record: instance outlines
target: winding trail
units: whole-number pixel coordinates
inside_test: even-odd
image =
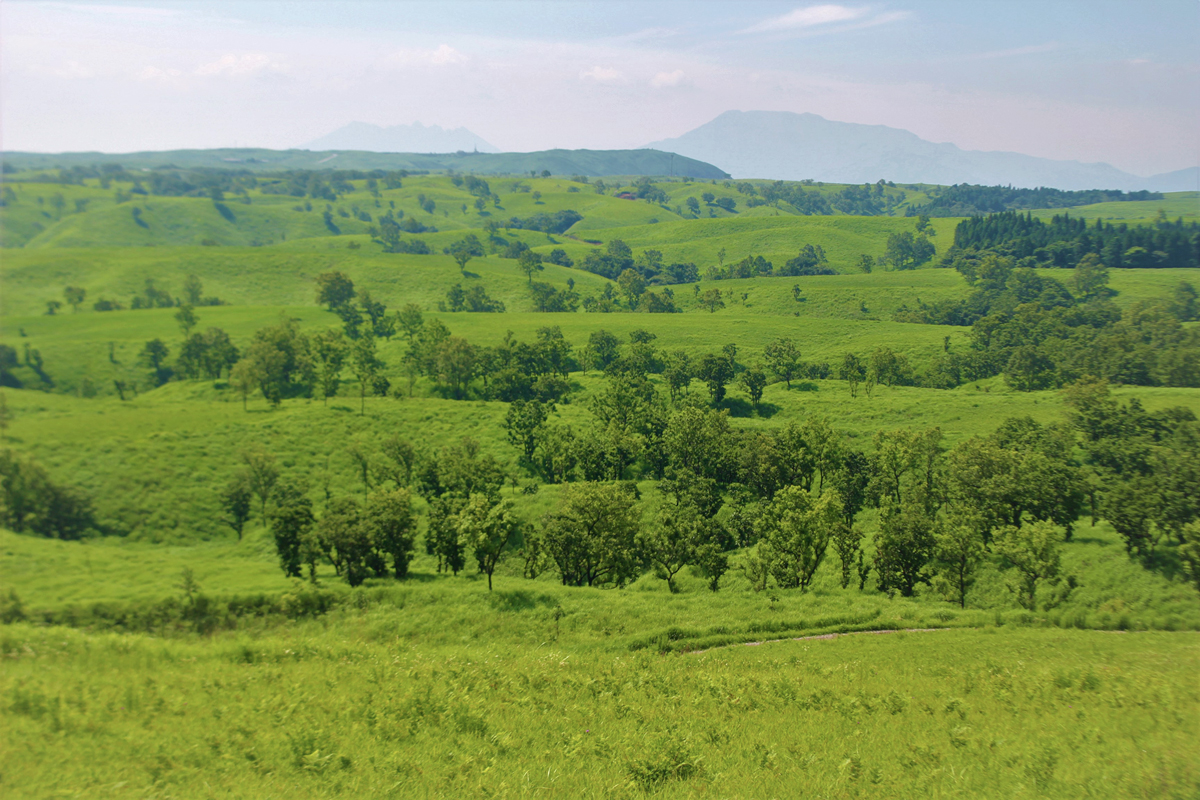
[[[827,640],[848,636],[894,634],[892,633],[922,633],[961,629],[962,628],[941,628],[884,629],[876,630],[839,632],[808,636],[764,640],[725,645],[701,650],[684,651],[688,654],[699,654],[719,649],[724,649],[732,647],[747,647],[774,643],[794,641]]]

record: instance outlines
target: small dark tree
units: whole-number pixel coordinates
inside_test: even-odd
[[[64,289],[64,298],[68,304],[72,307],[74,313],[78,313],[79,307],[86,299],[86,290],[80,287],[73,286],[69,286]]]
[[[302,487],[291,484],[282,484],[274,491],[274,504],[270,519],[270,523],[282,569],[287,577],[300,577],[305,545],[313,524],[312,502],[306,497]]]
[[[409,565],[413,556],[416,530],[416,518],[411,506],[411,497],[408,489],[399,489],[392,491],[378,491],[368,496],[363,511],[363,524],[371,544],[379,553],[389,556],[392,561],[392,570],[396,578],[403,578],[407,576]]]
[[[339,271],[324,272],[317,276],[317,302],[326,305],[329,311],[335,311],[349,304],[355,297],[354,283],[343,273]]]
[[[255,449],[242,452],[242,460],[246,467],[251,490],[259,498],[262,518],[266,525],[266,505],[280,477],[280,472],[273,455],[260,449]]]
[[[449,246],[448,251],[462,272],[465,272],[466,265],[473,257],[482,257],[484,253],[482,244],[474,234],[469,234],[462,239]]]
[[[226,516],[222,520],[234,530],[237,535],[239,542],[242,538],[245,524],[250,519],[252,503],[254,494],[249,476],[246,472],[240,472],[231,479],[222,491],[220,497],[220,502]]]
[[[527,463],[531,463],[538,444],[539,435],[543,429],[549,414],[554,408],[552,404],[546,405],[536,400],[527,401],[517,400],[511,404],[504,423],[510,443],[521,449]]]
[[[756,365],[753,369],[748,370],[743,373],[740,380],[743,386],[749,395],[753,406],[757,409],[761,401],[762,397],[767,381],[766,377],[761,368]]]

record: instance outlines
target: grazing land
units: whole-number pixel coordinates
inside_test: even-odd
[[[909,216],[947,188],[548,175],[158,168],[71,165],[6,173],[0,215],[0,790],[6,797],[713,796],[931,797],[1195,797],[1200,785],[1200,306],[1200,219],[1195,192],[1034,210],[1009,197],[1010,213],[981,218]],[[1092,228],[1051,221],[1066,212]]]

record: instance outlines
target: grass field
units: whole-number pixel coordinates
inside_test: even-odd
[[[1200,789],[1200,602],[1169,546],[1153,558],[1133,559],[1109,522],[1082,517],[1061,549],[1063,583],[1041,589],[1036,612],[1018,607],[1005,561],[986,553],[963,608],[922,584],[911,598],[842,583],[832,550],[807,589],[753,591],[746,550],[734,550],[717,593],[695,567],[680,573],[678,594],[648,571],[620,590],[562,586],[555,573],[528,580],[515,553],[498,566],[493,593],[472,564],[458,577],[442,573],[420,543],[407,580],[371,578],[354,590],[324,564],[316,586],[286,578],[257,506],[240,542],[223,520],[217,493],[240,468],[242,452],[259,446],[273,453],[285,478],[305,481],[319,516],[330,498],[364,491],[348,449],[358,447],[377,459],[380,442],[396,434],[426,452],[470,436],[530,491],[502,488],[525,525],[555,508],[562,486],[533,486],[504,430],[507,402],[444,399],[429,378],[417,379],[412,396],[368,397],[363,414],[353,379],[329,400],[241,401],[224,381],[172,381],[155,389],[137,355],[148,340],[161,337],[174,357],[184,338],[171,309],[93,312],[95,299],[130,300],[149,280],[177,295],[190,274],[228,305],[197,307],[200,330],[216,325],[244,348],[258,329],[289,318],[309,333],[340,324],[315,302],[315,276],[338,269],[393,310],[413,302],[476,346],[498,345],[508,333],[528,343],[543,326],[558,326],[578,352],[594,332],[652,331],[659,349],[701,355],[735,343],[738,363],[754,367],[772,339],[792,337],[808,362],[833,362],[888,346],[921,371],[944,353],[970,349],[970,329],[893,322],[899,307],[967,297],[972,288],[952,269],[857,272],[859,255],[882,255],[889,234],[913,229],[911,217],[800,216],[768,205],[749,209],[733,182],[662,182],[663,204],[614,198],[610,178],[608,194],[565,178],[487,178],[500,203],[476,210],[473,196],[443,176],[414,176],[374,197],[362,181],[328,208],[338,235],[324,221],[326,202],[251,191],[242,198],[115,197],[113,189],[31,182],[25,174],[0,209],[0,340],[18,353],[39,352],[48,385],[24,362],[10,370],[28,389],[3,389],[3,447],[30,457],[93,499],[102,535],[71,542],[0,533],[0,797],[6,797],[939,797],[1196,797]],[[498,228],[497,235],[547,254],[560,247],[577,261],[613,238],[701,268],[761,254],[779,266],[808,244],[824,247],[836,276],[709,281],[672,287],[680,314],[537,314],[518,264],[493,252],[460,269],[441,249],[490,223],[567,209],[584,216],[566,235]],[[1015,392],[998,376],[948,390],[881,386],[852,398],[844,380],[801,380],[768,384],[757,410],[740,384],[730,384],[727,406],[734,428],[765,430],[825,417],[855,450],[871,452],[876,431],[940,427],[948,448],[1016,416],[1060,423],[1067,411],[1060,391]],[[426,226],[431,255],[385,255],[366,228],[392,207]],[[1112,270],[1117,306],[1168,297],[1191,270]],[[606,384],[601,372],[575,370],[550,422],[592,426],[591,400]],[[1071,214],[1152,222],[1159,208],[1192,220],[1195,196],[1175,194],[1164,200],[1071,209]],[[1200,415],[1200,388],[1115,387],[1114,396],[1154,411],[1181,406]],[[438,303],[458,284],[479,285],[508,308],[504,314],[440,313]],[[596,296],[610,281],[583,271],[546,264],[535,279]],[[402,336],[378,345],[392,386],[405,386]],[[639,481],[642,523],[650,524],[664,500],[655,480]],[[80,312],[44,313],[69,285],[88,291]],[[706,192],[738,201],[733,213],[703,204],[697,219],[685,202]],[[939,253],[951,244],[957,219],[933,220]],[[859,513],[870,562],[880,512]],[[698,292],[719,288],[726,306],[711,313],[699,305]],[[138,384],[138,395],[118,400],[114,380]],[[926,200],[925,187],[900,187],[910,203]],[[418,528],[427,527],[426,502],[417,499]]]

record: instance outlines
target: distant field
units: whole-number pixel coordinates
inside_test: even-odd
[[[1164,200],[1156,200],[1101,203],[1066,209],[1049,209],[1032,211],[1034,216],[1045,219],[1066,213],[1073,217],[1092,220],[1097,219],[1134,224],[1146,224],[1154,222],[1160,211],[1164,211],[1171,222],[1181,217],[1186,222],[1200,219],[1200,192],[1175,192],[1165,194]]]

